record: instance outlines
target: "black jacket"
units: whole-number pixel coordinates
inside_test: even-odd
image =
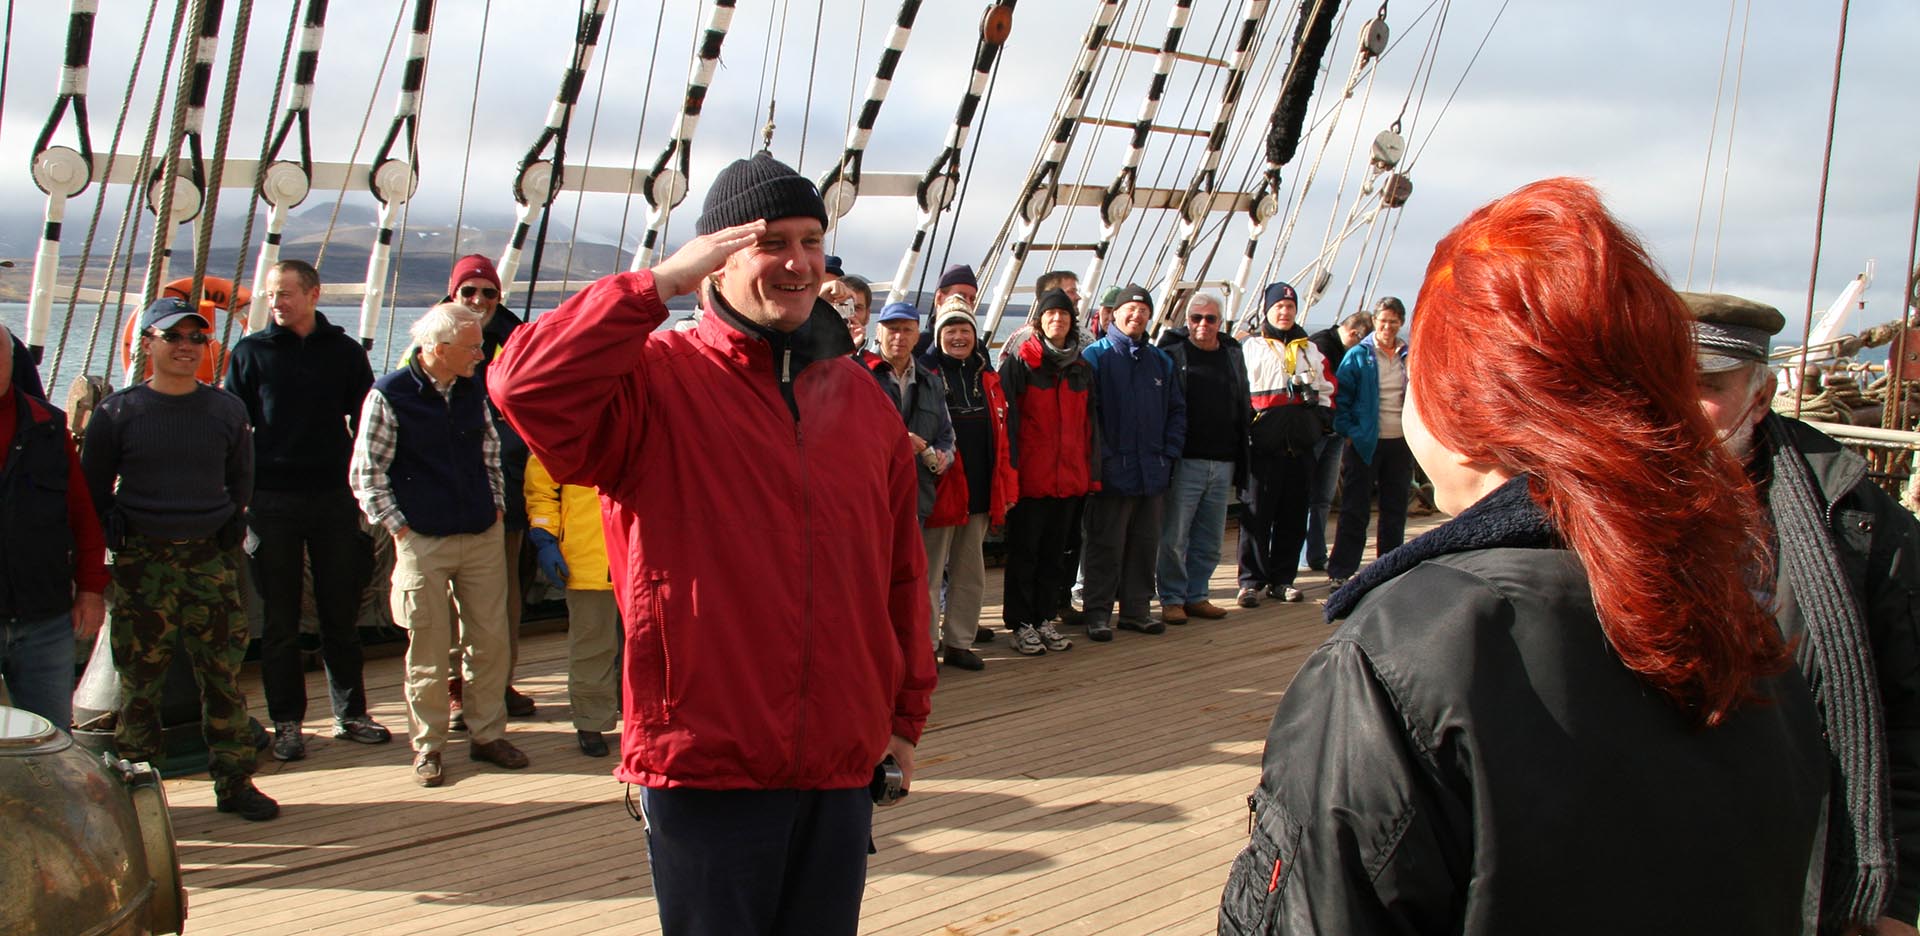
[[[1343,340],[1339,330],[1340,325],[1336,324],[1309,335],[1309,339],[1320,349],[1332,369],[1337,370],[1348,349]]]
[[[1583,566],[1555,537],[1520,479],[1372,566],[1330,601],[1328,615],[1352,612],[1334,636],[1308,659],[1282,700],[1268,735],[1261,784],[1251,798],[1253,835],[1231,870],[1219,918],[1220,933],[1423,934],[1798,934],[1827,793],[1825,754],[1811,693],[1796,671],[1762,682],[1764,701],[1741,708],[1719,727],[1700,731],[1617,660],[1602,634]]]
[[[1899,858],[1898,878],[1884,915],[1911,922],[1920,911],[1920,604],[1915,603],[1920,591],[1920,525],[1912,514],[1868,479],[1866,462],[1828,436],[1799,421],[1782,418],[1824,499],[1832,539],[1867,622],[1872,641],[1879,695],[1884,707],[1891,814]],[[1777,618],[1787,640],[1805,639],[1806,627],[1790,581],[1781,569]]]
[[[1240,390],[1235,399],[1235,423],[1241,426],[1239,453],[1234,461],[1234,481],[1236,486],[1245,485],[1248,466],[1249,440],[1247,430],[1252,424],[1252,409],[1246,365],[1239,341],[1223,332],[1219,336],[1220,345],[1230,351],[1228,358],[1233,377]],[[1186,326],[1166,329],[1156,342],[1156,346],[1167,352],[1173,359],[1182,392],[1187,394],[1189,330]],[[1190,440],[1192,419],[1190,414],[1188,435]],[[1192,398],[1190,394],[1186,397],[1191,408]]]
[[[366,354],[359,341],[316,311],[314,328],[305,339],[275,323],[238,341],[232,350],[225,387],[245,403],[252,426],[257,488],[263,490],[323,491],[347,489],[353,435],[366,395],[374,380]]]

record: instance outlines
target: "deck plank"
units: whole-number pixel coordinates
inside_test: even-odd
[[[1072,651],[1022,658],[999,639],[980,648],[989,665],[980,674],[943,669],[910,798],[877,813],[861,931],[900,934],[1209,933],[1226,868],[1246,837],[1246,805],[1272,709],[1300,664],[1329,632],[1321,617],[1324,575],[1301,573],[1309,601],[1236,610],[1224,621],[1193,623],[1154,637],[1121,631],[1112,643],[1095,644],[1074,628]],[[523,637],[516,685],[540,703],[534,718],[511,721],[508,732],[533,761],[527,771],[509,772],[468,760],[464,735],[447,745],[447,786],[427,791],[412,784],[406,740],[370,747],[314,735],[306,760],[283,765],[263,756],[257,783],[284,806],[280,820],[253,825],[216,813],[204,775],[166,781],[189,892],[190,934],[657,934],[643,831],[627,814],[609,760],[579,755],[566,712],[564,633]],[[374,718],[403,729],[400,659],[370,659],[365,676]],[[983,622],[999,629],[1000,574],[990,569]],[[1213,576],[1214,600],[1226,606],[1233,590],[1231,561]],[[309,698],[324,713],[326,686],[318,672],[309,676]],[[250,700],[265,720],[257,673],[245,676]]]

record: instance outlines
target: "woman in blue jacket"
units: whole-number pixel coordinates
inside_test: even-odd
[[[1347,351],[1337,371],[1334,431],[1347,439],[1342,474],[1342,502],[1334,547],[1326,564],[1330,581],[1336,589],[1357,571],[1364,546],[1369,510],[1377,482],[1379,497],[1379,516],[1376,533],[1376,555],[1384,555],[1403,543],[1414,461],[1400,428],[1405,395],[1407,347],[1398,335],[1407,318],[1402,301],[1390,296],[1380,299],[1375,312],[1373,332]]]

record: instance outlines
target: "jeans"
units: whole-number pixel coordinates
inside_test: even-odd
[[[1403,544],[1414,461],[1404,438],[1379,439],[1372,463],[1365,462],[1349,443],[1342,479],[1342,504],[1334,547],[1328,563],[1328,572],[1331,577],[1350,578],[1358,569],[1364,548],[1372,495],[1377,482],[1379,505],[1376,539],[1376,555],[1383,555]]]
[[[75,642],[70,611],[52,617],[29,621],[14,619],[0,620],[0,681],[4,681],[11,706],[46,718],[55,728],[65,731],[71,726],[72,698],[75,686]]]
[[[1163,607],[1196,604],[1207,599],[1210,578],[1219,563],[1227,508],[1234,475],[1233,462],[1181,458],[1174,467],[1166,503],[1157,562],[1158,590]]]
[[[1322,438],[1315,448],[1316,462],[1309,499],[1309,518],[1305,542],[1300,557],[1300,565],[1316,570],[1324,569],[1327,564],[1329,545],[1326,540],[1326,529],[1333,496],[1340,480],[1343,455],[1348,443],[1339,435],[1330,435]]]
[[[852,936],[857,932],[867,867],[873,804],[867,788],[836,790],[714,790],[676,787],[641,789],[653,887],[664,936],[786,936]]]
[[[269,713],[273,722],[306,720],[307,696],[299,639],[304,569],[311,562],[314,601],[320,625],[320,649],[327,676],[332,713],[336,719],[365,717],[367,708],[363,678],[363,653],[357,626],[361,599],[373,571],[372,542],[359,526],[359,509],[350,492],[343,488],[333,492],[259,491],[249,508],[249,525],[259,540],[251,563],[264,603],[264,625],[261,643],[261,676]]]

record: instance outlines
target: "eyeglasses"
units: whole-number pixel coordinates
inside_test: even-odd
[[[182,341],[198,346],[207,344],[211,337],[205,332],[182,333],[170,331],[155,332],[149,331],[148,336],[162,341],[168,344],[176,344]]]
[[[484,352],[484,343],[480,344],[464,344],[453,342],[442,342],[441,345],[463,351],[474,356],[481,356]]]
[[[498,298],[499,290],[489,287],[464,286],[459,289],[459,296],[464,299],[471,299],[478,295],[488,300],[494,300]]]
[[[1219,315],[1195,314],[1190,314],[1189,319],[1190,323],[1197,324],[1217,324],[1220,320]]]

